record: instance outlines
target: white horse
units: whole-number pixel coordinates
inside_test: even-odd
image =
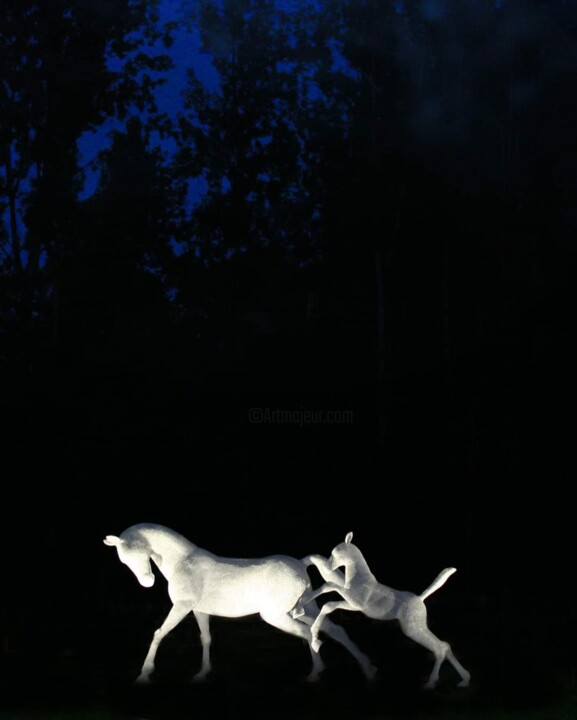
[[[311,626],[319,610],[315,603],[309,612],[303,611],[297,621],[289,614],[303,593],[312,588],[307,571],[308,558],[301,560],[281,555],[276,555],[258,559],[223,558],[198,547],[173,530],[157,524],[140,524],[129,527],[119,536],[108,535],[104,540],[104,544],[116,547],[120,561],[127,565],[143,587],[151,587],[156,579],[151,567],[151,558],[168,582],[168,592],[173,605],[164,622],[155,632],[137,681],[145,682],[150,680],[158,647],[165,636],[192,612],[198,622],[202,647],[201,670],[195,675],[194,680],[202,680],[211,671],[209,616],[238,617],[256,614],[272,626],[303,639],[309,644],[313,667],[308,679],[316,681],[324,666],[318,652],[312,648]],[[377,670],[349,638],[344,629],[332,623],[325,623],[323,630],[330,637],[344,646],[359,663],[366,677],[371,680]]]
[[[360,551],[352,542],[352,533],[348,532],[344,542],[335,547],[328,559],[321,556],[310,556],[309,561],[317,567],[324,579],[328,581],[316,590],[306,591],[291,613],[294,618],[301,617],[306,605],[321,595],[333,591],[341,595],[342,601],[330,601],[324,604],[313,623],[311,629],[313,638],[312,649],[318,651],[321,645],[318,635],[327,615],[339,609],[362,612],[370,618],[382,620],[398,620],[402,630],[408,637],[431,651],[435,657],[434,667],[426,684],[426,688],[434,688],[438,682],[440,667],[446,658],[451,663],[461,677],[459,687],[468,687],[470,680],[470,674],[455,657],[448,643],[437,638],[428,628],[425,599],[443,585],[451,574],[457,572],[455,568],[445,568],[420,596],[410,592],[395,590],[378,582]],[[339,569],[344,567],[344,575]]]

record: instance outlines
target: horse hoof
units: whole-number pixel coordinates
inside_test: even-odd
[[[314,652],[318,653],[322,644],[321,640],[315,639],[311,641],[311,646]]]
[[[298,608],[294,607],[290,612],[290,616],[294,619],[298,619],[300,617],[304,616],[305,612],[303,608]]]
[[[468,688],[470,685],[470,680],[468,679],[463,679],[462,681],[458,683],[457,687],[462,688]]]
[[[193,676],[192,681],[194,683],[200,683],[205,682],[208,674],[208,672],[200,672]]]
[[[373,665],[369,665],[365,670],[365,675],[367,680],[371,681],[371,682],[375,680],[378,671],[377,667]]]
[[[320,673],[318,672],[312,672],[307,676],[306,681],[309,683],[316,683],[319,681],[320,677]]]
[[[136,678],[135,683],[139,685],[147,685],[151,683],[150,673],[142,673]]]
[[[427,690],[434,690],[436,687],[437,683],[433,681],[427,681],[423,686],[424,689]]]

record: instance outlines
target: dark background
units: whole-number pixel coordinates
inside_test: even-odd
[[[236,716],[243,713],[293,717],[483,716],[568,713],[575,696],[574,508],[575,306],[577,11],[564,2],[323,2],[155,3],[57,1],[47,7],[6,1],[0,11],[1,66],[0,261],[0,428],[4,497],[2,717],[107,717]],[[435,694],[420,691],[432,659],[391,625],[344,613],[334,615],[380,668],[376,684],[366,688],[352,659],[326,641],[327,671],[319,687],[305,685],[309,650],[256,619],[213,620],[213,677],[202,688],[185,684],[200,662],[195,621],[182,623],[159,652],[157,684],[144,692],[131,687],[151,637],[170,607],[163,579],[145,591],[101,539],[139,522],[165,523],[200,546],[227,557],[328,554],[350,529],[379,581],[420,593],[446,565],[459,570],[429,602],[431,628],[450,643],[473,677],[471,690],[458,691],[448,666]],[[291,423],[277,412],[297,411]]]

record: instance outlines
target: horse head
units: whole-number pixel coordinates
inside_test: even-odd
[[[155,576],[152,571],[150,562],[151,550],[150,546],[143,540],[130,540],[126,538],[111,535],[107,535],[103,542],[105,545],[116,547],[120,561],[127,566],[134,574],[141,585],[145,587],[151,587],[155,581]]]

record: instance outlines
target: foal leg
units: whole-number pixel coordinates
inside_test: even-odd
[[[450,648],[448,649],[446,657],[453,666],[460,676],[462,680],[458,683],[458,687],[469,687],[470,681],[470,672],[465,669],[457,659]]]
[[[328,559],[320,555],[309,555],[301,560],[306,566],[315,565],[326,584],[315,591],[311,589],[306,590],[296,603],[290,614],[294,618],[301,618],[305,613],[304,607],[313,601],[321,594],[342,588],[345,584],[345,576],[339,569],[333,570]]]
[[[307,611],[305,608],[318,597],[323,594],[332,590],[332,588],[328,588],[324,585],[316,590],[312,590],[308,589],[304,592],[290,612],[290,616],[295,619],[298,619],[304,621],[303,617]]]
[[[202,649],[202,659],[200,671],[194,676],[193,681],[202,681],[211,670],[210,653],[211,637],[209,623],[210,616],[208,614],[196,611],[193,612],[199,626]]]
[[[312,625],[311,629],[312,639],[311,646],[314,651],[318,652],[322,643],[321,642],[318,637],[321,627],[326,616],[336,610],[341,609],[351,611],[359,609],[354,607],[345,600],[340,601],[330,601],[324,604]]]
[[[306,680],[314,682],[318,680],[320,674],[324,668],[324,664],[318,652],[313,649],[310,629],[308,625],[292,618],[285,612],[273,612],[267,611],[261,613],[262,619],[269,624],[283,631],[306,640],[310,649],[313,667]]]
[[[448,643],[440,640],[430,630],[427,625],[427,612],[423,601],[418,597],[411,598],[400,612],[398,617],[401,628],[405,635],[432,652],[435,657],[435,662],[431,673],[425,687],[431,689],[437,685],[441,666],[445,659],[449,660],[461,677],[460,687],[468,686],[470,678],[469,672],[456,660]]]
[[[320,555],[310,555],[303,559],[303,561],[306,565],[315,565],[325,582],[331,582],[341,586],[345,586],[345,574],[339,569],[332,570],[330,560]]]
[[[293,618],[301,618],[305,613],[304,607],[313,601],[321,595],[333,591],[341,594],[344,589],[344,584],[342,585],[332,582],[327,582],[315,590],[306,590],[299,599],[290,613]]]
[[[150,646],[140,673],[137,679],[138,683],[149,682],[150,676],[154,669],[154,662],[158,647],[165,636],[185,618],[191,612],[192,608],[190,602],[179,601],[174,604],[161,627],[154,632],[153,639]]]

